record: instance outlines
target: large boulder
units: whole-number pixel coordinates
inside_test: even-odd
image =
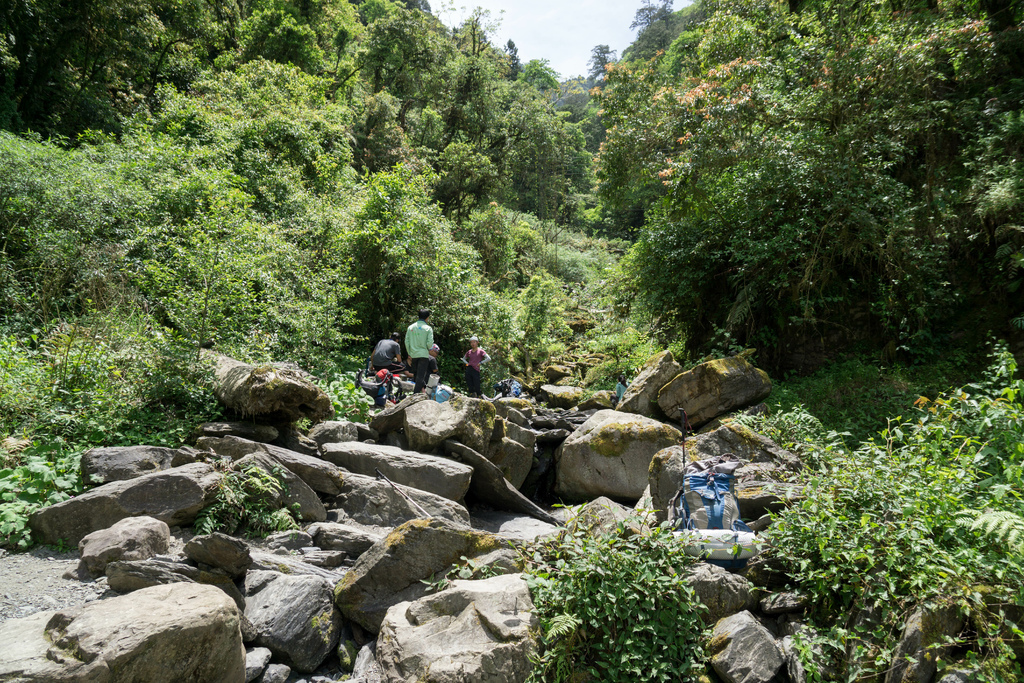
[[[281,363],[253,366],[215,352],[205,350],[203,355],[214,363],[214,394],[226,408],[243,416],[258,416],[266,422],[290,423],[303,419],[319,422],[334,417],[334,410],[330,397],[314,383],[313,378],[296,365]]]
[[[681,432],[673,427],[645,417],[605,409],[594,414],[560,446],[556,453],[556,494],[567,500],[588,500],[601,496],[617,499],[634,501],[640,497],[648,484],[648,470],[653,456],[663,449],[678,443],[682,436]]]
[[[485,449],[492,435],[496,413],[491,401],[470,398],[463,396],[457,396],[444,403],[429,401],[417,403],[407,408],[404,414],[403,427],[410,449],[427,453],[436,450],[446,439],[453,438],[481,452]]]
[[[307,530],[312,536],[316,546],[324,550],[344,552],[353,559],[357,558],[371,547],[383,537],[370,531],[350,525],[330,522],[325,522],[311,525]]]
[[[255,643],[271,650],[275,657],[294,669],[308,673],[313,671],[336,649],[341,629],[341,615],[333,602],[333,584],[321,577],[276,575],[273,580],[262,582],[258,590],[246,590],[245,614],[257,631]]]
[[[764,371],[749,364],[744,358],[737,356],[706,362],[678,375],[662,388],[658,395],[658,405],[669,419],[678,420],[682,410],[686,412],[690,425],[697,428],[723,414],[758,403],[768,397],[772,388],[771,380]]]
[[[555,525],[559,522],[527,498],[508,481],[498,467],[484,456],[465,445],[454,441],[447,441],[444,446],[447,453],[461,462],[472,467],[474,471],[469,493],[478,500],[495,509],[526,514],[546,523]]]
[[[956,604],[935,608],[923,607],[916,609],[906,621],[901,639],[892,658],[892,662],[885,679],[885,683],[931,683],[937,670],[937,660],[945,658],[945,654],[951,649],[951,643],[964,627],[965,619]]]
[[[359,428],[356,423],[348,421],[327,421],[314,426],[308,431],[308,437],[314,441],[320,448],[329,443],[337,443],[355,441],[359,440]]]
[[[455,524],[469,526],[469,514],[465,507],[456,502],[435,494],[398,484],[392,485],[372,477],[356,474],[348,474],[345,478],[345,484],[341,493],[328,501],[330,521],[343,523],[349,520],[365,525],[379,527],[395,527],[407,521],[424,517],[424,512],[432,518],[445,519]]]
[[[683,474],[687,463],[728,453],[736,455],[744,464],[737,472],[737,495],[742,518],[755,519],[768,511],[776,511],[797,497],[802,492],[802,487],[778,479],[793,479],[802,466],[798,458],[769,439],[743,426],[731,423],[722,426],[715,431],[688,438],[684,445],[673,446],[655,454],[650,464],[649,481],[653,505],[659,521],[665,521],[668,502],[683,484]]]
[[[99,485],[111,482],[132,479],[145,474],[196,462],[196,452],[187,448],[181,450],[152,446],[130,446],[121,447],[94,448],[84,453],[80,461],[83,482],[89,485]]]
[[[614,392],[606,390],[596,392],[578,406],[580,411],[610,409],[615,407],[613,400],[615,396]]]
[[[323,446],[323,458],[351,472],[371,476],[378,470],[395,483],[427,491],[454,501],[459,501],[464,497],[469,487],[473,472],[471,468],[446,458],[438,457],[385,445],[369,444],[354,441],[342,443],[330,443]]]
[[[168,551],[170,538],[169,528],[166,523],[148,516],[141,516],[122,519],[108,528],[90,533],[79,542],[79,550],[82,562],[93,577],[103,575],[107,565],[111,562],[121,560],[137,560],[146,559]]]
[[[663,351],[648,360],[635,378],[630,383],[616,409],[623,412],[638,414],[653,418],[659,418],[663,416],[662,412],[658,404],[658,394],[664,386],[682,371],[682,367],[676,362],[670,351]]]
[[[335,589],[335,600],[344,615],[372,633],[377,633],[388,609],[399,602],[415,600],[425,595],[429,589],[422,581],[434,575],[442,573],[464,556],[470,558],[498,549],[507,543],[494,535],[451,524],[443,519],[412,520],[400,526],[362,555]]]
[[[539,625],[529,592],[521,574],[510,574],[482,580],[457,580],[442,592],[392,606],[383,621],[377,647],[377,659],[388,681],[436,683],[464,682],[469,683],[518,683],[526,680],[533,668],[531,658],[537,651],[536,635]]]
[[[413,405],[430,400],[424,393],[411,395],[394,405],[388,405],[383,409],[374,414],[369,423],[369,428],[381,435],[387,434],[403,428],[405,411]]]
[[[40,613],[24,619],[12,619],[0,624],[0,680],[28,683],[116,683],[134,681],[150,683],[179,683],[183,681],[216,681],[226,683],[243,683],[245,679],[245,654],[240,627],[240,615],[236,606],[225,594],[212,587],[185,583],[146,589],[124,597],[116,597],[53,613]]]
[[[320,458],[290,450],[279,446],[252,441],[238,437],[227,436],[218,438],[204,437],[197,440],[197,447],[236,460],[252,454],[265,454],[271,458],[300,479],[313,490],[326,495],[335,495],[341,492],[343,481],[343,472],[335,465]]]
[[[325,507],[315,492],[304,481],[287,469],[281,466],[280,462],[271,456],[263,453],[256,453],[242,457],[233,463],[232,470],[244,473],[255,467],[278,478],[284,489],[276,496],[275,503],[280,507],[292,508],[297,504],[299,520],[309,522],[325,521],[327,519]]]
[[[784,664],[782,652],[769,631],[748,611],[743,611],[717,622],[708,649],[713,669],[725,683],[770,683]]]
[[[76,497],[41,509],[32,514],[29,519],[34,541],[54,545],[62,541],[75,545],[90,532],[106,528],[127,517],[146,515],[153,517],[171,526],[190,525],[204,506],[210,502],[221,476],[210,464],[194,463],[168,470],[155,472],[128,480],[111,482],[90,490]]]
[[[571,533],[581,531],[595,538],[607,534],[615,532],[620,524],[628,524],[627,528],[632,532],[640,532],[640,524],[633,524],[629,521],[633,515],[632,510],[606,497],[599,497],[573,511],[571,518],[566,522],[566,529]]]
[[[573,375],[572,369],[568,366],[553,364],[544,368],[544,375],[548,382],[555,383],[562,379]]]
[[[576,406],[586,398],[586,391],[581,388],[573,386],[559,386],[550,384],[546,384],[541,387],[541,393],[551,407],[556,408],[570,409]]]

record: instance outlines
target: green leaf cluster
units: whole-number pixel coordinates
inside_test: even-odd
[[[239,470],[226,472],[220,480],[212,503],[206,506],[196,519],[195,528],[198,533],[209,534],[217,531],[229,534],[239,532],[247,535],[263,537],[272,532],[298,529],[297,511],[282,505],[282,496],[288,492],[280,470],[269,472],[257,465],[250,465]]]
[[[542,651],[529,680],[544,681],[632,681],[697,680],[704,670],[702,658],[703,606],[683,577],[684,569],[694,561],[683,553],[681,544],[668,530],[657,528],[642,535],[630,535],[628,523],[620,523],[615,531],[595,538],[582,531],[566,532],[528,548],[525,554],[530,589],[542,629]]]

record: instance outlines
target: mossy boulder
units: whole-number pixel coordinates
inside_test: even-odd
[[[578,408],[580,411],[595,410],[612,409],[613,405],[612,400],[614,396],[614,392],[604,390],[596,392],[589,398],[579,404]]]
[[[573,375],[573,371],[569,366],[553,364],[544,368],[544,377],[550,382],[555,383],[564,378],[570,377]]]
[[[587,393],[584,389],[573,386],[558,386],[550,384],[546,384],[541,387],[541,393],[550,407],[555,408],[571,409],[576,406],[585,399]]]
[[[563,442],[556,452],[556,494],[568,501],[587,501],[604,495],[615,500],[634,502],[641,496],[648,484],[648,472],[652,457],[665,448],[679,443],[682,436],[680,431],[669,425],[638,415],[631,415],[612,410],[602,410],[594,414]]]
[[[403,420],[404,433],[412,450],[428,453],[435,451],[446,439],[453,438],[479,451],[485,450],[493,432],[496,414],[495,408],[490,401],[470,398],[463,396],[457,396],[447,402],[425,401],[411,405],[405,410]]]
[[[680,420],[681,411],[685,411],[692,427],[697,428],[717,417],[734,410],[756,404],[769,396],[772,388],[771,380],[765,372],[749,364],[744,358],[740,356],[709,361],[677,375],[661,388],[657,399],[659,407],[669,419]]]
[[[400,602],[416,600],[428,593],[430,588],[421,581],[432,576],[439,576],[463,556],[471,559],[503,546],[505,542],[495,535],[478,531],[438,519],[417,519],[401,525],[363,554],[334,590],[335,602],[345,616],[374,634],[378,633],[387,610]]]

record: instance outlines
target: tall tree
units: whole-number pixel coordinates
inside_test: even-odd
[[[616,51],[611,49],[608,45],[600,44],[593,48],[591,54],[591,58],[588,63],[589,67],[588,76],[595,82],[603,82],[605,78],[605,70],[607,65],[616,62]]]

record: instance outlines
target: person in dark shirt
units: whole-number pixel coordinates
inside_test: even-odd
[[[371,365],[375,373],[385,368],[395,375],[408,374],[408,367],[402,361],[400,342],[401,336],[395,331],[389,339],[381,340],[376,346],[371,357]]]

